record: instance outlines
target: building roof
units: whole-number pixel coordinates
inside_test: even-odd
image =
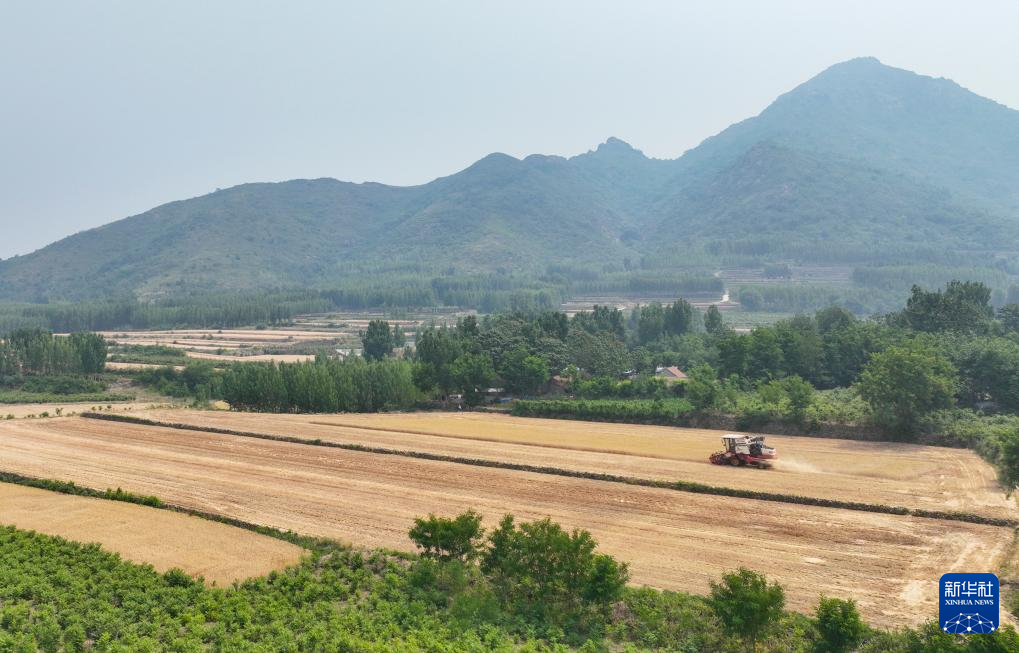
[[[687,379],[687,375],[676,366],[670,366],[668,367],[663,367],[656,372],[656,375],[662,377],[676,379]]]

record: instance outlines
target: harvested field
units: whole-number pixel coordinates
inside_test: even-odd
[[[865,617],[876,623],[915,623],[935,614],[936,580],[948,570],[996,570],[1015,554],[1013,530],[995,527],[709,496],[594,481],[379,455],[183,430],[75,418],[42,422],[20,421],[0,425],[0,469],[33,476],[72,480],[89,487],[113,487],[156,496],[188,507],[309,534],[340,538],[360,545],[410,549],[406,533],[414,517],[433,512],[449,514],[471,508],[481,510],[490,526],[506,511],[527,519],[549,516],[568,527],[589,528],[605,550],[631,563],[634,583],[705,593],[709,580],[740,564],[761,570],[786,585],[790,607],[809,611],[820,593],[857,598]]]
[[[57,409],[61,410],[61,415],[68,416],[91,411],[100,406],[105,411],[107,406],[111,406],[110,412],[139,411],[157,406],[163,407],[169,405],[163,401],[96,402],[66,402],[46,403],[0,404],[0,419],[12,415],[16,418],[24,418],[30,415],[40,416],[43,412],[48,412],[51,418],[57,416]]]
[[[707,463],[708,455],[719,448],[722,431],[526,418],[487,413],[426,413],[363,415],[272,415],[215,411],[155,410],[139,415],[160,421],[380,447],[663,480],[681,480],[753,490],[933,510],[960,511],[992,517],[1019,518],[1016,498],[1009,500],[997,484],[994,469],[970,450],[902,444],[787,436],[768,436],[768,442],[779,448],[780,460],[772,470],[722,467]]]
[[[341,334],[333,330],[291,330],[227,329],[223,330],[209,329],[186,329],[180,330],[126,331],[113,331],[101,332],[105,337],[122,344],[161,344],[177,342],[193,342],[200,345],[208,345],[212,343],[228,345],[232,343],[236,346],[267,342],[284,343],[300,340],[317,340],[333,338]]]
[[[175,331],[129,331],[103,332],[104,336],[117,346],[161,346],[182,350],[191,358],[221,361],[262,361],[291,362],[309,360],[315,357],[309,352],[322,349],[331,350],[337,348],[349,349],[361,346],[356,331],[342,330],[274,330],[240,329],[227,330],[196,329]],[[145,363],[145,360],[132,361],[132,351],[121,352],[115,347],[110,354],[126,357],[121,364]]]
[[[94,542],[130,561],[151,564],[159,573],[177,567],[194,576],[200,576],[221,586],[298,563],[305,550],[292,544],[232,526],[175,512],[121,502],[70,495],[0,482],[0,523],[85,543]]]
[[[107,371],[134,371],[154,369],[161,369],[167,367],[171,367],[176,371],[182,371],[186,367],[183,365],[170,365],[150,363],[128,362],[117,362],[107,361],[105,365]]]
[[[237,355],[217,354],[195,351],[187,351],[187,357],[195,359],[217,361],[248,362],[302,362],[314,360],[315,356],[309,354],[305,355],[297,354],[267,354],[245,355]]]

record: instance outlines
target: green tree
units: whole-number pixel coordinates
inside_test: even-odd
[[[545,625],[576,626],[583,623],[586,617],[606,618],[610,606],[619,599],[628,579],[628,568],[608,556],[596,553],[597,544],[589,532],[581,530],[567,532],[559,525],[547,519],[517,525],[512,515],[506,515],[489,537],[489,545],[482,556],[481,568],[510,612]]]
[[[973,338],[954,350],[953,359],[959,371],[961,396],[966,400],[973,403],[989,399],[995,401],[1004,409],[1015,412],[1019,410],[1019,343],[1006,338]]]
[[[774,329],[766,328],[758,328],[751,332],[748,337],[746,356],[746,373],[747,377],[755,380],[782,377],[784,368],[784,355],[778,338]]]
[[[450,374],[454,384],[462,393],[467,404],[472,406],[480,404],[483,399],[483,392],[495,381],[496,377],[491,358],[487,353],[478,354],[466,353],[457,358],[450,366]]]
[[[785,602],[784,589],[775,583],[769,585],[765,576],[741,567],[735,572],[724,574],[720,582],[711,581],[709,603],[726,631],[742,639],[747,645],[748,650],[753,651],[757,642],[781,617]]]
[[[720,372],[723,377],[735,376],[746,377],[747,369],[749,353],[749,336],[745,334],[738,334],[731,331],[727,331],[718,338],[716,345],[719,353],[718,357]]]
[[[85,374],[98,374],[103,372],[106,364],[108,349],[106,340],[102,335],[94,333],[83,333],[70,334],[69,340],[76,353],[78,361],[78,371]]]
[[[398,323],[392,327],[392,340],[393,348],[402,348],[406,343],[406,336],[402,328]]]
[[[686,396],[697,411],[705,411],[716,407],[721,399],[722,389],[715,370],[707,364],[703,364],[690,369],[687,373],[687,379],[685,383]]]
[[[547,362],[541,357],[528,354],[527,350],[519,347],[507,357],[499,371],[499,375],[505,381],[506,387],[509,391],[518,394],[530,395],[535,393],[550,377],[549,367]]]
[[[394,347],[393,335],[388,322],[380,319],[370,320],[366,331],[359,332],[362,344],[364,357],[369,360],[380,360],[389,355]]]
[[[1019,332],[1019,304],[1012,303],[1002,306],[998,311],[997,316],[1005,330],[1012,332]]]
[[[819,377],[821,387],[844,387],[854,383],[874,352],[881,351],[889,345],[892,338],[891,329],[873,322],[851,321],[842,326],[835,326],[826,330],[822,329],[822,348]]]
[[[748,311],[756,311],[764,308],[764,298],[759,290],[751,287],[747,287],[739,289],[738,296],[741,305]]]
[[[665,331],[665,311],[660,303],[655,302],[639,308],[637,324],[637,337],[640,344],[645,345],[658,340],[662,337]]]
[[[444,395],[451,393],[455,387],[450,368],[452,364],[463,352],[462,342],[454,330],[443,328],[428,327],[418,334],[415,351],[416,366],[414,370],[414,382],[422,390],[426,392],[436,388]]]
[[[567,342],[569,360],[579,368],[588,374],[594,376],[618,376],[630,366],[631,362],[629,353],[624,343],[610,332],[602,331],[591,333],[585,330],[572,329]]]
[[[422,552],[423,556],[443,561],[457,560],[463,562],[469,562],[477,558],[484,531],[481,525],[482,518],[480,514],[472,510],[463,513],[454,518],[444,518],[429,514],[427,518],[417,518],[409,532],[409,537]]]
[[[718,336],[725,332],[726,327],[722,316],[716,305],[712,304],[708,308],[703,318],[705,330],[710,334]]]
[[[891,431],[903,434],[914,432],[920,418],[933,411],[949,407],[953,404],[957,381],[956,371],[950,362],[934,348],[918,340],[912,340],[873,355],[861,374],[857,388],[860,395],[870,406],[878,423]]]
[[[846,653],[856,648],[861,641],[866,629],[857,609],[855,601],[851,600],[843,600],[822,596],[816,610],[817,627],[819,635],[819,639],[814,646],[817,653]]]
[[[683,299],[678,299],[666,308],[664,314],[664,330],[667,335],[681,335],[693,332],[696,327],[698,315],[690,303]]]
[[[946,331],[963,332],[986,332],[994,313],[990,304],[991,290],[984,283],[972,282],[950,281],[944,290],[926,291],[918,286],[914,285],[901,318],[909,327],[917,331],[934,332]]]
[[[823,345],[815,319],[807,316],[797,316],[778,323],[773,327],[779,346],[782,351],[782,372],[787,375],[796,375],[817,384],[820,375]]]
[[[569,321],[568,317],[565,313],[557,311],[546,311],[539,315],[537,322],[538,326],[546,336],[562,341],[566,339],[569,331]]]
[[[841,307],[837,306],[830,306],[816,312],[815,319],[818,329],[823,335],[835,330],[845,328],[853,324],[856,320],[852,313]]]
[[[64,647],[65,653],[81,653],[86,650],[85,648],[87,641],[87,633],[81,623],[71,623],[65,629],[63,635]]]
[[[622,312],[618,309],[607,306],[595,305],[591,312],[580,312],[574,315],[571,325],[592,334],[604,332],[612,335],[621,340],[625,337],[625,321]]]
[[[458,319],[456,327],[456,332],[459,338],[466,343],[470,343],[477,339],[481,332],[476,315],[469,315],[462,318]]]
[[[1000,435],[998,445],[999,449],[997,466],[1001,483],[1007,490],[1010,495],[1019,488],[1019,429],[1013,429]],[[1019,607],[1019,599],[1017,599],[1017,607]]]
[[[797,421],[803,421],[807,410],[812,403],[815,395],[815,390],[812,385],[798,376],[791,376],[784,379],[780,382],[783,389],[788,400],[790,409],[790,416]]]

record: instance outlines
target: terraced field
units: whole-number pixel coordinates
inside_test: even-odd
[[[120,487],[210,512],[305,533],[339,538],[361,545],[410,549],[406,532],[413,518],[430,512],[449,514],[471,508],[481,510],[490,526],[506,511],[524,518],[551,517],[567,526],[591,529],[606,551],[630,563],[634,582],[702,593],[721,572],[741,564],[763,571],[786,585],[791,607],[807,611],[821,594],[856,597],[866,617],[876,623],[915,623],[935,614],[936,578],[950,570],[997,570],[1016,557],[1013,529],[962,523],[691,494],[675,491],[342,450],[186,430],[71,418],[47,421],[17,421],[0,425],[0,469],[27,475],[71,480],[93,488]],[[859,483],[845,492],[863,489]]]
[[[235,581],[266,574],[273,570],[298,563],[305,550],[283,541],[224,524],[179,513],[115,501],[68,495],[0,482],[0,524],[83,542],[94,542],[130,561],[150,564],[160,573],[176,567],[222,586]]]

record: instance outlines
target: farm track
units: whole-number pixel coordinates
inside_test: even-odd
[[[644,487],[309,446],[187,430],[72,418],[0,424],[0,469],[31,476],[72,480],[87,487],[122,487],[127,491],[154,495],[185,507],[311,535],[339,538],[362,546],[410,549],[406,533],[414,517],[432,512],[451,514],[473,507],[483,512],[489,526],[507,511],[525,519],[550,517],[569,527],[589,528],[606,551],[631,563],[635,583],[705,593],[708,580],[740,564],[762,571],[786,585],[791,608],[809,611],[820,593],[857,598],[866,617],[875,623],[915,623],[933,614],[936,579],[949,569],[1001,568],[1012,553],[1013,532],[1007,528],[699,495]]]
[[[706,462],[708,455],[719,447],[720,431],[524,418],[478,413],[428,413],[365,415],[276,415],[211,411],[153,410],[135,414],[160,422],[285,438],[460,458],[472,463],[486,462],[587,473],[605,474],[630,479],[672,483],[679,481],[752,493],[802,497],[824,501],[901,507],[911,511],[951,512],[981,518],[1015,520],[1019,515],[1015,500],[1007,499],[997,484],[994,469],[971,451],[938,447],[816,438],[767,436],[779,448],[780,459],[775,469],[765,471],[714,466]]]

